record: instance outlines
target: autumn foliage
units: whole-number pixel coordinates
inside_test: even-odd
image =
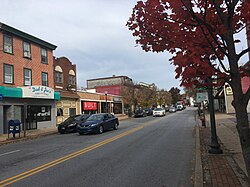
[[[247,107],[250,99],[250,87],[243,94],[242,87],[241,78],[249,72],[249,62],[245,65],[247,61],[241,58],[249,53],[250,48],[242,45],[241,42],[247,38],[250,46],[250,0],[147,0],[143,1],[138,1],[134,8],[131,16],[127,23],[128,27],[136,38],[136,43],[140,45],[144,51],[161,52],[166,51],[173,55],[170,61],[176,68],[176,78],[181,78],[182,84],[186,87],[197,86],[195,87],[204,86],[205,81],[215,77],[218,83],[223,85],[225,81],[232,87],[233,93],[233,100],[232,104],[235,110],[237,123],[236,125],[240,139],[243,155],[248,173],[250,177],[250,130]]]
[[[133,36],[137,37],[136,42],[146,51],[160,52],[167,51],[174,55],[170,60],[176,67],[176,78],[181,77],[182,85],[189,87],[194,84],[198,85],[208,77],[216,75],[219,79],[230,80],[230,73],[225,64],[225,57],[231,56],[227,45],[233,45],[240,42],[240,38],[230,38],[235,34],[243,31],[246,26],[247,21],[250,20],[250,1],[226,0],[200,0],[196,1],[190,0],[148,0],[146,1],[139,1],[134,8],[131,16],[127,24],[128,28],[133,31]],[[247,50],[239,54],[238,59],[247,53]],[[227,43],[231,40],[232,44]],[[250,37],[250,32],[247,36]]]

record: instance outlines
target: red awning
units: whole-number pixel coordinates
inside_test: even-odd
[[[97,103],[95,102],[84,102],[84,110],[97,110]]]

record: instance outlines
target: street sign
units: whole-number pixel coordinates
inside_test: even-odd
[[[207,90],[207,87],[199,87],[201,88],[198,88],[196,89],[200,91]]]
[[[208,93],[206,92],[200,92],[196,94],[196,102],[200,103],[201,102],[207,100],[208,100]]]
[[[4,100],[3,99],[3,95],[1,93],[0,95],[0,101]]]

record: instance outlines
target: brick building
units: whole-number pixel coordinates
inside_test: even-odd
[[[76,71],[76,65],[71,63],[68,58],[64,57],[59,57],[61,58],[54,58],[54,72],[55,90],[59,92],[60,92],[61,100],[56,102],[57,114],[57,123],[61,123],[62,122],[70,116],[72,116],[81,113],[76,106],[77,102],[80,97],[78,95],[76,91],[77,90]]]
[[[97,93],[103,93],[110,94],[117,97],[118,98],[114,97],[113,106],[115,113],[117,110],[117,113],[122,113],[122,112],[124,108],[124,104],[128,104],[127,103],[123,103],[123,101],[120,97],[124,97],[125,92],[127,93],[126,91],[133,83],[132,79],[126,76],[115,76],[115,75],[111,77],[98,78],[96,79],[91,79],[87,80],[87,89],[95,89]]]
[[[60,94],[54,91],[53,52],[56,48],[56,46],[24,32],[2,23],[0,23],[0,43],[2,44],[0,52],[0,71],[2,75],[0,78],[0,134],[7,133],[8,121],[12,119],[16,119],[20,120],[27,130],[55,126],[55,100],[60,99]]]

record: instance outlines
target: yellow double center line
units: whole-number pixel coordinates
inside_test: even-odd
[[[2,181],[0,181],[0,186],[3,187],[16,182],[23,179],[42,171],[52,167],[68,160],[83,154],[88,152],[99,147],[109,143],[127,135],[131,134],[143,128],[145,125],[144,126],[140,126],[136,128],[130,130],[114,137],[110,138],[106,140],[93,145],[78,151],[50,162],[46,164],[42,165],[30,170],[17,175],[10,178],[8,178]]]

